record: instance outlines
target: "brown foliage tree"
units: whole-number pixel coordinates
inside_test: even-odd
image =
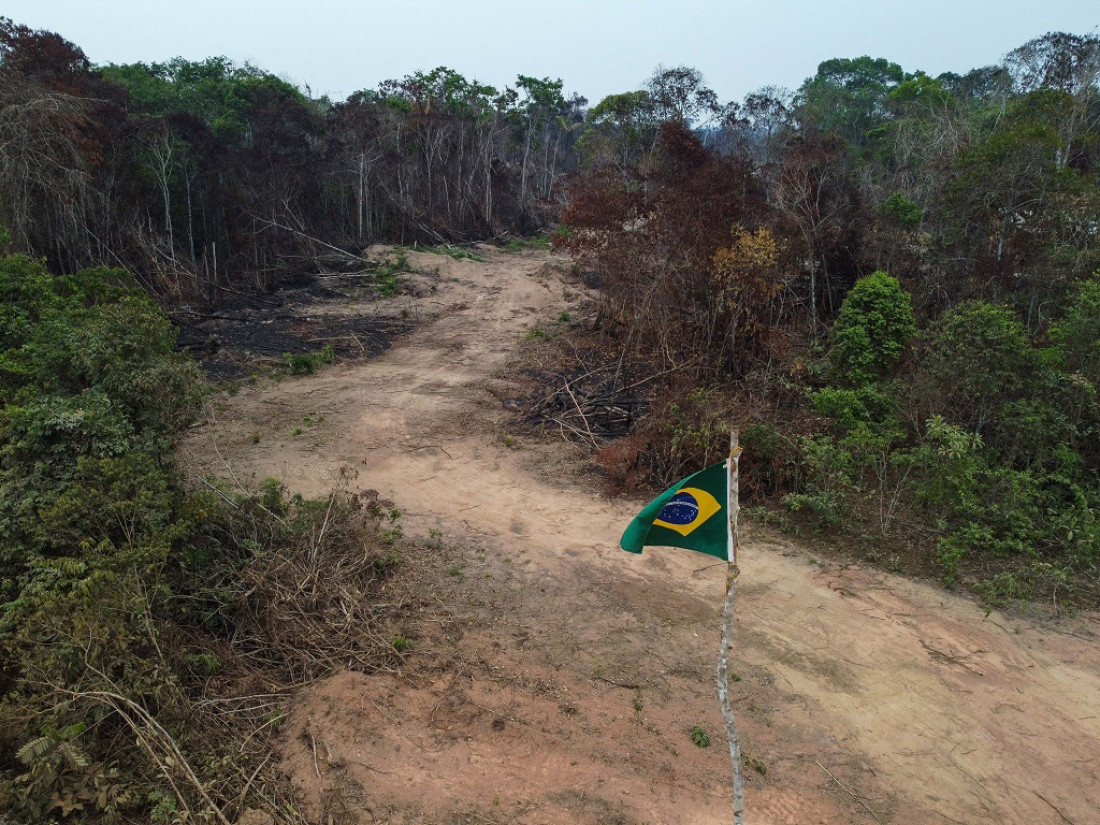
[[[804,271],[810,334],[817,335],[821,321],[837,312],[844,295],[856,279],[860,232],[860,195],[850,175],[845,144],[838,139],[811,137],[797,143],[788,150],[771,191],[770,200],[780,215],[781,234],[797,245]]]
[[[5,193],[3,221],[10,226],[15,250],[48,255],[53,265],[69,269],[100,262],[108,223],[104,214],[102,192],[93,184],[108,155],[110,141],[120,121],[119,97],[90,73],[88,60],[79,48],[55,34],[32,30],[0,17],[0,189]]]
[[[580,177],[572,187],[570,204],[562,218],[568,227],[564,242],[583,267],[598,274],[601,286],[600,322],[616,336],[625,352],[649,362],[654,370],[668,370],[693,377],[743,372],[750,366],[743,336],[729,334],[729,303],[724,303],[712,273],[717,251],[729,242],[730,226],[757,226],[768,213],[761,188],[746,160],[714,156],[682,123],[671,121],[661,126],[654,170],[619,172],[607,167]]]

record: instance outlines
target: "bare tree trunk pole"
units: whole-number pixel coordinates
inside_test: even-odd
[[[736,582],[739,571],[737,565],[739,498],[739,458],[741,451],[738,442],[738,430],[731,431],[728,486],[727,491],[728,533],[728,565],[726,581],[727,590],[724,603],[722,641],[717,671],[718,695],[727,735],[733,772],[734,814],[734,825],[744,825],[744,795],[742,765],[735,718],[729,701],[728,682],[728,652],[732,643]]]

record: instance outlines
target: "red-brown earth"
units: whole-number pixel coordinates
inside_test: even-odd
[[[233,479],[246,489],[271,476],[305,495],[323,495],[337,485],[377,490],[401,508],[404,531],[439,549],[438,588],[404,630],[413,645],[401,668],[374,674],[339,672],[298,692],[278,742],[282,763],[312,821],[415,823],[724,823],[732,821],[729,757],[716,696],[715,669],[720,639],[724,568],[686,550],[650,549],[638,557],[617,549],[618,536],[643,502],[607,499],[583,468],[580,451],[562,439],[508,435],[509,399],[523,392],[508,373],[534,326],[547,331],[586,297],[564,263],[541,251],[512,254],[484,246],[481,262],[413,252],[407,294],[383,301],[342,300],[312,306],[318,320],[370,315],[415,319],[417,327],[379,358],[326,366],[318,375],[263,382],[218,397],[181,447],[181,459],[192,471]],[[983,610],[964,596],[878,570],[826,559],[788,537],[750,530],[743,536],[731,689],[744,755],[748,823],[1021,823],[1100,823],[1100,660],[1095,613],[1047,621]],[[697,727],[710,736],[710,747],[697,747],[690,732]]]

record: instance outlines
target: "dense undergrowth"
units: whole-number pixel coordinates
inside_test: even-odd
[[[399,658],[389,626],[407,599],[389,591],[385,609],[375,609],[401,561],[396,513],[375,498],[336,493],[322,502],[290,497],[274,479],[252,495],[208,481],[200,490],[188,489],[172,464],[172,438],[196,414],[205,387],[193,363],[174,351],[175,332],[160,311],[123,271],[96,269],[56,278],[31,258],[0,257],[0,720],[0,818],[13,823],[233,821],[247,807],[266,809],[281,822],[300,819],[271,766],[268,741],[282,721],[290,688],[341,666],[373,670]]]
[[[1045,343],[1034,342],[1010,308],[983,301],[963,301],[917,332],[908,308],[908,296],[883,272],[858,281],[846,298],[831,332],[831,346],[808,393],[812,410],[823,417],[818,431],[796,441],[806,478],[781,500],[794,519],[806,512],[820,523],[907,546],[908,555],[952,585],[965,576],[990,603],[1039,598],[1094,604],[1100,593],[1100,455],[1097,451],[1100,418],[1096,389],[1100,375],[1081,356],[1095,346],[1100,317],[1095,313],[1100,279],[1083,282],[1074,293],[1064,316],[1051,326]]]
[[[627,387],[622,399],[641,394],[650,400],[626,436],[599,434],[596,457],[612,493],[638,493],[662,488],[724,456],[731,428],[737,427],[745,450],[741,462],[741,495],[751,521],[813,540],[816,547],[973,591],[989,606],[1031,601],[1068,609],[1100,605],[1100,406],[1096,352],[1100,325],[1100,274],[1078,285],[1066,310],[1041,341],[1033,339],[1009,307],[982,301],[965,301],[921,328],[915,323],[909,295],[885,272],[877,272],[859,281],[846,298],[829,333],[817,347],[794,350],[786,362],[758,365],[743,378],[686,376],[649,359],[621,360],[625,329],[602,320],[599,305],[581,322],[540,343],[546,381],[567,380],[575,397],[616,398],[616,385]],[[598,433],[599,412],[585,424]],[[580,423],[574,434],[588,440]]]
[[[556,241],[599,294],[582,343],[569,339],[561,351],[584,354],[582,366],[566,359],[569,376],[614,375],[598,390],[607,407],[634,405],[641,386],[648,409],[625,438],[604,442],[598,457],[614,489],[663,487],[721,455],[731,426],[740,427],[744,448],[742,494],[764,519],[800,533],[835,539],[864,559],[971,588],[992,605],[1040,599],[1057,607],[1100,605],[1100,283],[1096,226],[1075,223],[1098,199],[1095,138],[1081,135],[1060,143],[1052,128],[1058,116],[1033,105],[1038,97],[1070,109],[1071,98],[1034,90],[1004,99],[1006,117],[996,123],[989,100],[954,101],[950,117],[975,129],[970,145],[947,165],[925,168],[924,205],[895,190],[876,204],[871,199],[899,175],[894,158],[868,134],[845,140],[804,116],[775,163],[755,166],[747,154],[710,152],[681,122],[660,124],[651,151],[630,165],[591,164],[575,182]],[[964,237],[956,224],[963,199],[975,207],[973,155],[979,142],[987,148],[984,187],[1014,186],[1032,198],[1014,205],[988,203],[971,217],[989,230]],[[885,117],[878,134],[896,137],[939,114],[905,110],[892,121]],[[1044,173],[1024,180],[1014,164],[1024,154]],[[1100,114],[1095,86],[1081,92],[1089,113]],[[1020,132],[1024,121],[1044,128]]]
[[[1062,312],[1039,336],[1031,335],[1011,305],[967,299],[919,325],[908,293],[887,273],[878,271],[858,280],[845,297],[829,330],[814,344],[788,335],[761,358],[746,352],[740,374],[721,365],[718,349],[696,370],[685,353],[679,370],[648,353],[635,350],[619,383],[643,384],[652,399],[648,412],[624,438],[605,440],[597,456],[614,491],[660,488],[723,456],[731,426],[739,428],[743,447],[741,492],[752,517],[884,566],[970,588],[988,604],[1001,606],[1016,601],[1044,601],[1060,609],[1100,604],[1100,316],[1100,273],[1070,289]],[[656,319],[624,319],[605,269],[603,290],[590,324],[576,328],[561,348],[594,364],[623,364],[623,350]]]

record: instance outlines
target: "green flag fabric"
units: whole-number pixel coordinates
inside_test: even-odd
[[[621,549],[634,553],[641,553],[644,546],[673,546],[705,553],[728,561],[728,475],[727,462],[722,462],[691,475],[667,490],[645,507],[627,528],[620,541]]]

